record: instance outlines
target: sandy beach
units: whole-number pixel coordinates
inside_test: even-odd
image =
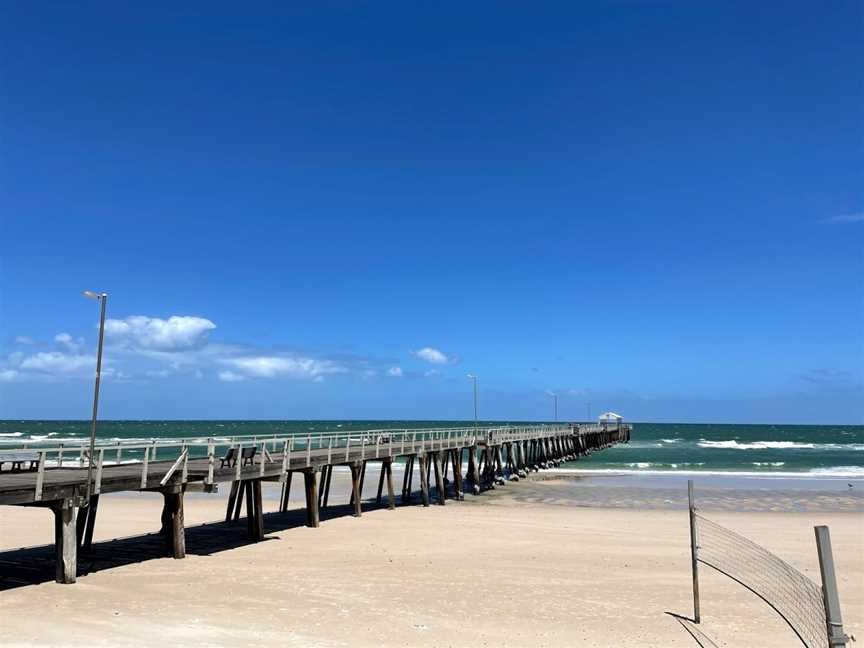
[[[654,510],[622,490],[616,507],[603,500],[618,487],[600,488],[561,478],[524,481],[441,507],[401,506],[394,512],[370,506],[360,520],[347,515],[346,487],[338,480],[333,505],[318,529],[305,528],[297,500],[288,515],[268,514],[266,541],[248,545],[243,522],[223,525],[225,495],[189,494],[186,504],[187,558],[181,561],[160,557],[160,540],[153,533],[158,526],[161,498],[153,493],[103,497],[92,558],[82,558],[78,583],[67,587],[50,581],[50,550],[36,548],[52,538],[52,520],[49,511],[16,507],[6,510],[0,538],[0,568],[4,576],[0,604],[5,645],[138,646],[163,642],[204,645],[373,646],[697,646],[671,614],[692,614],[687,515],[676,500]],[[864,519],[859,500],[838,498],[830,513],[758,511],[759,496],[749,495],[732,511],[707,503],[706,516],[763,544],[818,582],[812,525],[830,524],[847,633],[859,635],[864,619]],[[703,632],[723,646],[796,646],[788,627],[759,599],[724,577],[705,569],[702,579]],[[267,508],[273,511],[278,490],[267,488]],[[642,487],[644,501],[658,495]],[[49,569],[48,579],[35,576],[40,569]],[[591,492],[605,494],[593,501]]]

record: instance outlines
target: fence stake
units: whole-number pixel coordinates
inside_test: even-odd
[[[694,620],[696,624],[700,623],[700,606],[699,591],[698,568],[697,539],[696,534],[695,505],[693,485],[693,480],[688,480],[688,501],[689,517],[692,571],[693,585],[694,613]]]
[[[826,628],[830,648],[846,646],[848,638],[843,631],[840,605],[829,530],[828,526],[814,526],[817,546],[827,627]]]

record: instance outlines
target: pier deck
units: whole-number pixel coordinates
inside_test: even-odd
[[[252,540],[264,539],[261,481],[278,481],[283,485],[279,510],[285,513],[294,475],[302,474],[305,488],[307,526],[318,527],[320,507],[327,505],[333,466],[344,465],[350,467],[353,493],[351,501],[356,517],[362,514],[361,492],[368,462],[381,462],[376,500],[382,501],[385,483],[388,507],[397,506],[391,466],[394,461],[405,462],[401,498],[404,503],[414,496],[414,467],[418,464],[421,502],[428,507],[433,490],[438,504],[463,497],[463,483],[468,483],[475,494],[494,486],[610,446],[630,441],[630,425],[606,425],[525,426],[501,428],[464,428],[421,430],[377,430],[297,436],[212,438],[206,442],[156,438],[147,443],[100,443],[95,448],[89,498],[87,484],[89,447],[83,444],[0,449],[0,458],[24,451],[38,455],[37,470],[0,473],[0,504],[50,507],[55,516],[56,581],[67,584],[76,580],[78,550],[89,551],[100,494],[124,491],[159,491],[165,499],[161,522],[168,553],[176,558],[184,558],[183,493],[192,488],[214,493],[219,483],[231,484],[226,519],[238,519],[245,499],[248,533]],[[230,448],[235,448],[237,464],[221,465]],[[243,449],[255,455],[243,462]],[[446,477],[452,468],[452,486]]]

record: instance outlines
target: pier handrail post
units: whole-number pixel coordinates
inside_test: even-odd
[[[145,445],[144,450],[144,455],[142,465],[142,470],[140,486],[142,489],[146,488],[148,471],[148,464],[150,447]]]
[[[93,493],[98,495],[101,490],[101,486],[105,448],[100,448],[99,450],[97,466],[95,483],[93,489]]]
[[[237,449],[234,462],[235,474],[235,479],[239,481],[241,476],[242,462],[242,453],[243,445],[241,441],[237,446]]]
[[[311,435],[307,435],[306,446],[306,455],[307,453],[306,462],[307,466],[311,466]]]
[[[42,498],[44,475],[46,456],[46,451],[39,451],[39,463],[36,482],[34,500],[39,502]]]
[[[699,591],[698,568],[698,548],[696,532],[696,512],[694,493],[694,485],[693,480],[688,480],[688,505],[690,534],[692,575],[693,587],[694,611],[694,620],[696,624],[700,623],[700,604]]]
[[[827,526],[814,526],[819,562],[826,621],[826,629],[829,646],[833,648],[846,646],[849,638],[843,631],[842,619],[829,529]]]
[[[282,470],[280,482],[284,482],[285,481],[288,469],[289,449],[289,440],[285,439],[283,443],[283,447]]]
[[[208,467],[207,484],[213,484],[215,462],[215,449],[213,439],[212,437],[208,439]]]

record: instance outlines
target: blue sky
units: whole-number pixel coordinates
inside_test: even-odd
[[[430,3],[355,2],[190,4],[8,3],[0,20],[0,418],[87,418],[91,388],[98,305],[79,296],[83,288],[109,292],[109,326],[102,414],[110,418],[470,418],[470,371],[480,375],[481,417],[517,419],[551,418],[551,392],[559,392],[561,417],[575,419],[612,407],[633,420],[864,423],[862,100],[861,4],[632,2]]]

